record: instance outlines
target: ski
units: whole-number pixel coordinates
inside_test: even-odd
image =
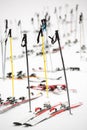
[[[54,53],[52,54],[59,52],[60,49],[58,48],[53,48],[52,51],[46,50],[46,54],[48,54],[51,53],[49,54]],[[41,51],[39,52],[38,53],[37,51],[36,56],[42,56],[43,54],[43,52]],[[61,49],[64,49],[64,46],[62,46]],[[50,38],[50,37],[49,36],[49,38]],[[48,48],[49,48],[49,47],[48,46]]]
[[[12,96],[8,97],[7,98],[5,101],[1,98],[0,99],[0,108],[2,106],[6,106],[10,104],[10,102],[16,97],[10,97]]]
[[[33,68],[31,69],[35,72],[44,72],[44,69],[41,67],[36,68],[38,69]],[[47,72],[54,72],[61,71],[63,69],[57,68],[54,70],[47,70]]]
[[[67,67],[66,70],[75,71],[80,71],[80,68],[78,67]],[[38,69],[33,68],[31,69],[35,72],[44,72],[44,71],[42,67],[38,67]],[[47,70],[47,72],[53,72],[51,73],[61,71],[64,69],[62,68],[58,68],[60,67],[56,68],[55,70]]]
[[[22,125],[29,121],[32,120],[40,116],[40,115],[43,115],[45,112],[49,111],[50,108],[53,108],[61,104],[61,103],[58,103],[58,104],[52,106],[49,103],[44,103],[43,108],[40,107],[35,108],[35,112],[34,113],[33,116],[31,116],[31,117],[28,115],[28,117],[27,118],[20,121],[15,121],[15,122],[13,122],[14,125],[19,126],[19,125]],[[29,118],[30,117],[30,118]]]
[[[34,73],[33,73],[28,76],[26,76],[26,74],[21,71],[18,71],[16,76],[15,74],[13,77],[15,80],[21,80],[25,79],[29,77],[30,78],[32,78],[40,80],[44,80],[44,77],[41,77],[37,75]],[[58,80],[62,78],[62,76],[61,76],[54,78],[48,77],[49,80]],[[12,79],[12,73],[10,72],[8,73],[7,74],[6,79]],[[35,80],[34,81],[30,79],[29,78],[30,82],[34,82]],[[22,72],[21,73],[21,74],[18,73]],[[1,76],[0,79],[2,79]],[[36,80],[36,82],[37,82],[37,81]]]
[[[31,99],[29,99],[25,97],[24,96],[19,98],[20,99],[17,99],[14,97],[8,99],[8,101],[4,102],[3,101],[0,107],[0,114],[4,113],[11,109],[20,105],[26,103],[30,101],[38,98],[42,96],[42,93],[40,93],[34,96],[33,92],[32,95]]]
[[[62,87],[58,87],[52,91],[53,93],[58,95],[63,94],[66,92],[66,89],[60,88]],[[72,88],[73,89],[69,89],[69,92],[76,93],[77,93],[77,90]]]
[[[51,85],[48,85],[48,90],[53,92],[55,94],[60,94],[64,92],[66,92],[66,85],[64,84],[55,84]],[[29,87],[35,90],[39,90],[44,91],[46,90],[46,85],[43,83],[38,84],[37,86],[33,85],[32,85]],[[74,93],[78,92],[77,91],[76,89],[70,89],[68,90]]]
[[[49,112],[45,113],[44,115],[39,118],[37,116],[37,119],[31,120],[30,122],[30,120],[22,125],[28,126],[32,126],[31,127],[39,124],[42,123],[42,122],[47,120],[57,115],[70,109],[71,108],[72,109],[76,108],[82,105],[81,101],[80,103],[74,104],[70,106],[70,108],[69,107],[67,103],[62,103],[59,105],[53,108],[51,108],[50,107]]]
[[[24,74],[23,71],[18,71],[16,75],[14,75],[14,79],[18,79],[19,80],[24,79],[29,77],[32,78],[37,78],[36,74],[33,74],[35,73],[28,75],[30,76],[26,76],[25,72]],[[11,72],[7,73],[7,74],[6,78],[11,79],[12,77],[12,73]]]

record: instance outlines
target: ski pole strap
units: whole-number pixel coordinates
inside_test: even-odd
[[[59,43],[60,38],[59,40],[58,30],[56,30],[55,33],[56,34],[52,37],[48,36],[51,40],[52,45],[53,44],[58,40]]]

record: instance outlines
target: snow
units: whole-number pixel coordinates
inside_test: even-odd
[[[31,106],[32,112],[29,112],[29,103],[24,104],[14,108],[2,114],[0,114],[0,130],[22,130],[26,129],[37,130],[44,130],[48,129],[55,130],[87,130],[87,123],[86,125],[87,119],[87,87],[86,89],[87,83],[87,51],[86,49],[86,53],[76,53],[76,51],[79,51],[80,47],[80,40],[79,42],[75,44],[73,43],[72,42],[70,46],[64,44],[66,38],[63,38],[62,35],[65,30],[61,25],[59,29],[59,32],[61,37],[60,42],[63,47],[64,45],[64,49],[62,51],[65,64],[65,67],[80,67],[80,71],[73,71],[67,70],[66,72],[68,84],[69,89],[76,89],[78,93],[74,93],[70,92],[69,94],[70,98],[70,103],[73,104],[78,102],[82,102],[84,104],[83,105],[75,109],[71,109],[72,115],[70,115],[69,111],[67,111],[56,116],[33,127],[15,126],[13,124],[14,121],[22,121],[28,117],[30,118],[35,109],[35,107],[42,107],[44,103],[49,101],[52,105],[56,104],[60,102],[64,102],[67,101],[67,93],[65,93],[58,95],[54,94],[51,92],[48,93],[48,98],[46,92],[43,92],[43,96],[39,98],[34,100],[31,102]],[[86,0],[79,0],[75,1],[69,0],[61,0],[63,1],[57,0],[43,0],[45,1],[39,0],[34,0],[30,1],[26,0],[13,0],[15,1],[9,0],[0,0],[0,41],[4,39],[5,38],[4,33],[4,22],[2,22],[6,19],[9,19],[9,26],[12,28],[14,37],[18,37],[18,39],[14,40],[13,41],[13,54],[17,57],[23,53],[21,52],[26,50],[20,46],[21,42],[20,29],[17,25],[18,20],[21,19],[22,21],[22,30],[28,30],[29,32],[28,34],[27,32],[28,38],[28,49],[34,49],[36,53],[40,50],[39,47],[35,49],[32,45],[36,45],[36,42],[37,34],[33,33],[34,28],[32,26],[30,19],[34,16],[36,20],[36,16],[35,12],[40,14],[40,19],[44,18],[43,17],[43,15],[47,10],[53,16],[51,20],[52,24],[52,28],[48,30],[48,34],[52,37],[55,32],[54,32],[58,27],[55,16],[54,16],[53,12],[55,5],[58,9],[60,5],[62,7],[62,11],[61,15],[64,16],[65,12],[65,4],[69,4],[69,7],[68,14],[71,8],[75,8],[76,4],[79,4],[79,15],[82,11],[84,14],[84,37],[83,41],[86,46],[87,46],[87,40],[86,36],[87,30],[87,11],[86,13],[87,7]],[[28,96],[28,90],[25,88],[29,85],[27,85],[27,78],[26,78],[22,80],[15,80],[14,83],[14,96],[17,98],[21,96],[29,97]],[[6,99],[6,97],[11,96],[12,96],[12,83],[11,79],[0,79],[0,92],[2,99]],[[62,67],[62,61],[61,63],[60,52],[49,55],[48,53],[47,56],[47,69],[51,70],[53,65],[53,70],[58,67]],[[35,53],[33,54],[28,56],[29,60],[29,74],[34,73],[31,68],[38,68],[39,66],[43,67],[43,57],[39,56],[38,55],[37,57]],[[16,73],[21,70],[25,73],[27,72],[26,69],[26,58],[24,54],[24,57],[19,59],[15,59],[13,60],[14,68],[14,74],[18,74]],[[59,80],[48,80],[49,85],[50,84],[63,84],[65,83],[63,71],[59,71],[61,72],[50,73],[52,72],[47,73],[47,76],[51,78],[62,76],[63,77]],[[9,72],[11,72],[11,67],[10,60],[6,60],[6,65],[5,74]],[[9,57],[10,53],[10,48],[9,41],[8,39],[7,46],[6,56]],[[30,85],[36,85],[40,83],[40,80],[39,80],[32,78],[30,79],[34,81],[39,81],[37,82],[30,82]],[[35,73],[39,76],[44,77],[44,73],[42,72],[37,72]],[[2,62],[0,62],[0,77],[2,77]],[[56,42],[50,49],[58,47],[58,43]],[[34,90],[30,90],[35,93],[39,93],[41,91]],[[72,37],[68,37],[72,40],[74,40],[74,35],[70,36]],[[79,37],[79,24],[78,26],[78,39]],[[52,66],[51,65],[50,57],[51,55],[52,62]],[[2,56],[0,55],[0,61],[2,60]],[[0,52],[1,54],[1,44],[0,46]],[[37,22],[34,24],[37,25]],[[37,26],[34,27],[37,29]],[[63,33],[62,31],[63,28]],[[68,29],[67,32],[69,31]],[[83,56],[82,58],[80,57]]]

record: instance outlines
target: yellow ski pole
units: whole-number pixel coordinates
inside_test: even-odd
[[[13,60],[12,47],[12,30],[10,28],[9,32],[10,44],[10,60],[11,66],[12,78],[12,96],[14,96],[14,73]]]
[[[42,22],[42,26],[41,26],[37,39],[38,44],[39,42],[39,38],[41,33],[42,46],[42,51],[44,63],[44,75],[45,73],[44,77],[45,75],[46,85],[46,93],[48,98],[48,84],[47,71],[47,67],[46,58],[46,54],[44,44],[44,38],[43,31],[46,27],[46,21],[47,20],[43,19],[40,21]]]
[[[44,63],[44,70],[46,83],[46,88],[47,98],[48,96],[48,82],[47,73],[47,69],[46,64],[47,66],[46,60],[46,56],[44,44],[44,36],[41,36],[42,42],[42,51]]]

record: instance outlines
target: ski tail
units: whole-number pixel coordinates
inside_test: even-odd
[[[19,126],[23,124],[19,122],[14,122],[12,123],[16,126]]]
[[[34,125],[27,123],[22,124],[26,127],[30,127],[28,126],[32,127]]]

